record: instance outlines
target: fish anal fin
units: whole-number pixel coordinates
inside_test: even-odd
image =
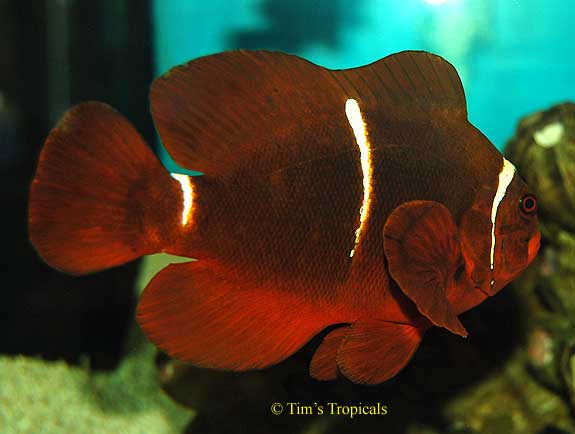
[[[379,384],[395,376],[409,361],[419,345],[423,333],[422,329],[406,324],[394,323],[376,319],[360,319],[351,326],[339,349],[337,357],[337,364],[341,372],[348,378],[354,382],[362,384]]]
[[[449,301],[447,290],[451,286],[458,267],[462,265],[462,257],[458,232],[450,211],[441,203],[430,201],[410,201],[396,208],[387,219],[384,229],[384,248],[391,276],[396,281],[400,288],[416,305],[419,311],[436,326],[443,327],[461,336],[467,336],[467,332],[457,317],[457,312]]]
[[[310,375],[315,379],[324,381],[331,380],[335,380],[339,375],[339,371],[336,359],[339,348],[349,330],[350,326],[343,326],[329,332],[324,338],[322,342],[315,352],[310,364]]]
[[[142,328],[150,340],[173,357],[203,367],[239,371],[266,367],[279,362],[291,355],[328,324],[318,309],[289,293],[264,284],[260,285],[247,279],[239,280],[235,274],[227,273],[216,264],[199,261],[167,266],[153,279],[144,292],[138,307],[137,317]]]

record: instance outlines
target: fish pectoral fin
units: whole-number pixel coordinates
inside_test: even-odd
[[[337,365],[342,373],[348,378],[354,382],[362,384],[376,384],[381,383],[393,377],[408,363],[419,345],[423,334],[423,330],[412,325],[396,323],[375,319],[360,319],[349,327],[348,331],[339,348],[337,355]]]
[[[150,340],[173,357],[190,362],[196,366],[239,371],[266,367],[279,362],[291,355],[327,325],[318,309],[289,293],[264,284],[260,285],[222,270],[218,264],[205,261],[171,264],[155,276],[143,293],[137,311],[138,322]]]
[[[436,326],[443,327],[463,337],[467,336],[467,332],[459,320],[455,310],[448,298],[447,288],[462,260],[460,244],[457,228],[450,212],[443,204],[431,201],[410,201],[398,207],[390,214],[384,227],[384,248],[390,273],[401,289],[416,305],[419,311]]]
[[[313,355],[310,365],[310,376],[318,380],[326,381],[330,380],[334,380],[339,377],[339,370],[337,366],[337,353],[342,342],[347,333],[349,332],[350,326],[343,326],[330,331],[324,338],[322,342]]]

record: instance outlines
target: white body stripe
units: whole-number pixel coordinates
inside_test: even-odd
[[[191,181],[189,176],[187,175],[175,173],[171,173],[171,176],[175,179],[180,183],[183,195],[183,205],[181,221],[182,226],[186,226],[190,219],[191,214],[192,210],[193,200],[193,191]]]
[[[363,179],[363,198],[360,210],[360,222],[355,234],[355,240],[354,247],[350,252],[350,257],[354,257],[355,247],[360,240],[361,234],[370,210],[372,177],[373,171],[372,166],[370,145],[366,125],[362,117],[361,111],[357,102],[355,99],[347,99],[345,106],[345,112],[349,123],[353,131],[360,152],[361,164]]]
[[[503,165],[498,178],[498,187],[493,201],[491,215],[491,220],[492,224],[491,231],[490,270],[494,270],[494,257],[496,238],[495,236],[496,220],[499,207],[505,196],[508,188],[514,177],[516,170],[512,163],[504,158],[503,161]],[[494,284],[493,280],[490,284]]]

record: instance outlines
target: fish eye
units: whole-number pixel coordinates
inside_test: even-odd
[[[535,196],[531,194],[529,194],[520,199],[520,208],[523,213],[530,214],[534,213],[537,209],[537,200]]]

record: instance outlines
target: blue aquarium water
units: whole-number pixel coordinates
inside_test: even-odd
[[[331,68],[345,68],[366,64],[392,53],[404,50],[425,50],[439,54],[451,62],[459,71],[466,91],[470,119],[500,150],[512,133],[520,117],[559,102],[575,99],[575,3],[570,0],[275,0],[155,0],[154,7],[156,70],[158,75],[177,65],[199,56],[239,48],[280,50],[302,56],[315,63]],[[176,166],[162,149],[161,155],[166,165],[173,171]]]

